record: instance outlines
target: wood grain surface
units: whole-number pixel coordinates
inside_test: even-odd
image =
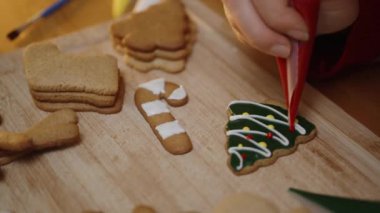
[[[187,7],[199,30],[198,39],[185,71],[176,75],[155,71],[145,74],[130,69],[122,62],[122,57],[113,50],[107,32],[110,23],[106,23],[53,40],[62,50],[73,53],[83,52],[112,54],[118,58],[121,72],[126,82],[126,91],[123,110],[119,114],[105,115],[94,113],[78,113],[82,142],[74,147],[42,153],[25,158],[1,168],[0,189],[0,209],[10,209],[16,212],[79,212],[85,210],[101,210],[105,212],[129,212],[135,205],[143,203],[153,206],[160,212],[196,211],[209,212],[225,196],[238,191],[252,192],[272,201],[284,211],[300,205],[286,191],[290,186],[321,193],[367,199],[380,199],[380,138],[310,86],[306,85],[303,101],[299,112],[318,127],[318,135],[314,140],[300,147],[296,153],[278,160],[274,165],[260,169],[255,173],[240,177],[233,175],[226,165],[227,155],[225,148],[226,138],[223,127],[227,121],[226,108],[230,100],[243,99],[261,101],[283,99],[273,60],[239,45],[224,20],[198,1],[186,1]],[[194,149],[191,153],[181,156],[173,156],[165,151],[134,104],[133,95],[138,84],[159,77],[164,77],[169,80],[184,85],[189,95],[189,103],[183,107],[171,109],[174,116],[184,125],[193,141]],[[0,113],[4,119],[0,130],[22,131],[48,114],[34,107],[23,72],[22,50],[0,56]]]

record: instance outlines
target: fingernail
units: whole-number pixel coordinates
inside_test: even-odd
[[[289,56],[290,52],[290,48],[288,46],[277,44],[278,45],[274,45],[270,50],[271,53],[276,56],[285,58]]]
[[[293,38],[296,39],[303,41],[304,41],[308,40],[309,36],[307,32],[296,30],[292,30],[287,33],[287,34]]]

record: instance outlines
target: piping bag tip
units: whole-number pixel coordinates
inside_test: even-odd
[[[287,59],[283,58],[276,58],[277,63],[281,79],[282,88],[284,92],[286,103],[288,110],[288,122],[290,131],[295,131],[295,121],[299,104],[309,68],[309,64],[316,34],[320,0],[291,0],[291,6],[297,10],[303,18],[308,27],[310,37],[308,41],[304,42],[291,40],[292,48],[291,56]]]

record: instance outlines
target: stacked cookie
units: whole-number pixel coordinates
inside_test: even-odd
[[[111,27],[111,35],[115,49],[124,55],[126,63],[133,68],[139,71],[146,72],[154,69],[158,69],[170,72],[180,72],[185,68],[186,60],[192,50],[196,35],[196,27],[190,20],[187,15],[183,4],[178,0],[161,0],[160,2],[143,9],[139,9],[124,19],[114,23]]]
[[[122,108],[124,87],[119,72],[116,59],[108,55],[97,55],[89,56],[64,54],[60,52],[56,45],[49,43],[36,43],[27,47],[24,53],[25,74],[29,85],[31,94],[37,107],[45,111],[55,111],[60,109],[69,108],[78,111],[92,111],[106,114],[119,112]]]

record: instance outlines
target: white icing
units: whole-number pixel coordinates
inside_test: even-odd
[[[256,141],[252,139],[247,139],[243,134],[235,133],[231,133],[231,132],[227,135],[229,136],[233,135],[245,139],[251,143],[258,148],[254,148],[250,147],[252,149],[249,151],[252,151],[262,155],[266,157],[270,157],[271,155],[271,154],[270,150],[264,147],[261,147]],[[249,148],[247,147],[230,147],[233,148]]]
[[[162,0],[138,0],[133,10],[133,11],[137,13],[137,12],[141,12],[156,4],[157,4]]]
[[[147,102],[145,103],[141,105],[141,106],[147,115],[147,116],[151,116],[163,113],[168,113],[170,112],[168,108],[167,107],[166,103],[160,100],[153,100],[155,101]]]
[[[238,115],[233,115],[235,116],[230,116],[230,121],[232,121],[242,119],[250,120],[250,121],[254,122],[259,125],[278,136],[280,139],[279,141],[282,145],[287,146],[289,145],[289,140],[280,132],[275,129],[272,129],[270,128],[265,124],[254,118],[254,116]]]
[[[185,131],[182,127],[178,122],[179,121],[175,120],[173,121],[164,123],[159,125],[155,128],[158,132],[163,140],[177,134],[184,133]]]
[[[240,137],[253,144],[257,148],[249,147],[231,147],[228,149],[228,153],[236,156],[239,160],[239,165],[235,168],[240,171],[243,167],[243,159],[241,155],[238,151],[246,151],[258,153],[267,158],[272,155],[271,151],[265,147],[260,146],[257,141],[247,138],[243,133],[254,134],[264,136],[268,135],[265,132],[252,130],[234,129],[226,132],[227,136],[233,135],[239,137]],[[272,139],[286,146],[290,145],[289,144],[289,140],[280,132],[274,129],[269,128],[266,124],[262,123],[260,120],[270,121],[274,123],[289,126],[288,123],[281,120],[270,118],[260,115],[251,115],[236,115],[230,116],[230,121],[238,120],[243,119],[249,120],[265,128],[269,131],[273,133]],[[252,104],[269,110],[288,121],[288,117],[279,111],[269,106],[262,104],[254,102],[248,101],[232,101],[229,105],[229,109],[232,104]],[[306,130],[300,125],[296,123],[295,129],[302,135],[306,134]]]
[[[240,155],[238,151],[246,151],[257,152],[257,149],[249,147],[232,147],[228,149],[228,153],[231,154],[233,154],[237,156],[239,160],[239,164],[236,168],[237,170],[241,170],[243,167],[243,159],[241,155]]]
[[[172,92],[168,98],[170,100],[181,100],[185,98],[186,98],[187,95],[185,90],[184,89],[182,85],[176,89]]]
[[[234,104],[252,104],[269,110],[288,121],[288,116],[273,108],[269,106],[262,104],[250,101],[232,101],[231,103],[230,101],[229,107]],[[280,120],[276,119],[270,119],[263,116],[257,115],[246,115],[248,116],[257,118],[265,120],[272,121],[276,123],[285,125],[289,126],[289,124]],[[297,124],[296,123],[295,128],[297,132],[298,130],[299,134],[304,135],[306,134],[306,131],[301,125]]]
[[[235,130],[230,130],[226,132],[227,136],[231,135],[235,135],[239,134],[241,136],[243,136],[247,139],[244,134],[240,134],[242,133],[250,134],[255,135],[267,136],[267,133],[259,131],[251,130],[233,129]],[[271,138],[281,143],[281,138],[277,137],[278,136],[274,136]],[[252,142],[256,142],[257,141],[251,139],[248,141]],[[256,144],[254,144],[258,146],[260,145]],[[261,147],[262,146],[258,147],[261,148]]]
[[[165,93],[165,79],[161,78],[159,78],[139,85],[139,88],[143,88],[148,90],[152,92],[153,94],[158,95],[162,93]]]
[[[228,153],[232,155],[233,154],[237,156],[239,160],[239,165],[237,166],[236,167],[237,170],[241,170],[243,167],[243,159],[242,157],[237,150],[240,147],[232,147],[228,149]],[[247,146],[246,148],[248,148]]]

